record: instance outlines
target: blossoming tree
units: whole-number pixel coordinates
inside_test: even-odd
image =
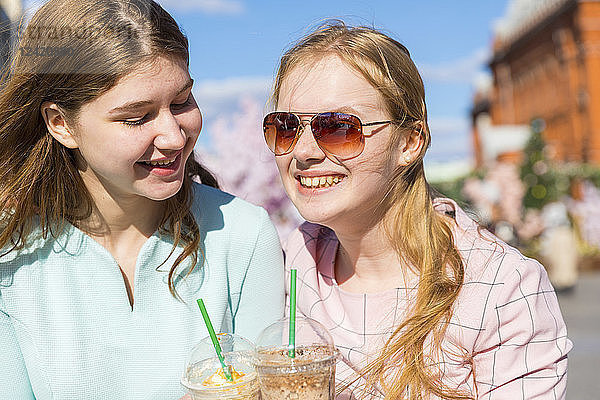
[[[210,134],[211,147],[198,145],[196,149],[196,156],[217,178],[222,190],[226,191],[257,205],[264,207],[270,215],[277,229],[282,240],[301,222],[301,218],[289,200],[282,186],[273,155],[267,148],[264,142],[262,130],[262,122],[263,110],[257,101],[248,97],[240,100],[239,110],[227,116],[221,115],[206,129]]]

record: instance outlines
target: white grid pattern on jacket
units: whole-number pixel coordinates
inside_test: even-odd
[[[442,354],[436,358],[444,383],[451,387],[465,390],[480,399],[564,399],[566,388],[567,354],[571,347],[555,293],[548,279],[544,267],[536,261],[528,258],[478,226],[450,199],[436,199],[433,204],[436,210],[452,216],[457,223],[453,232],[456,246],[464,260],[465,268],[464,284],[454,306],[453,314],[442,344]],[[338,241],[333,231],[320,225],[305,223],[290,235],[285,246],[287,275],[292,267],[298,269],[297,308],[299,312],[324,324],[329,330],[342,357],[337,366],[336,379],[339,385],[347,381],[376,356],[391,333],[402,321],[416,294],[416,282],[380,293],[370,294],[349,293],[338,287],[333,273]],[[364,393],[359,393],[355,383],[337,399],[368,398]]]

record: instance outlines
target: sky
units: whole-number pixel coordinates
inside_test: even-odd
[[[432,140],[425,162],[438,163],[471,159],[470,124],[469,116],[475,84],[489,74],[487,64],[490,58],[494,24],[506,13],[509,0],[388,0],[306,0],[302,1],[278,0],[158,0],[173,15],[190,41],[190,71],[195,83],[194,94],[206,120],[199,145],[210,148],[210,125],[217,117],[239,108],[240,99],[251,97],[262,103],[266,101],[279,57],[288,46],[317,24],[329,18],[339,18],[351,23],[373,26],[389,34],[407,47],[424,80]],[[25,1],[25,7],[30,8],[40,1]]]
[[[471,152],[469,112],[471,107],[475,81],[489,74],[487,64],[490,58],[494,23],[506,13],[508,0],[426,0],[422,1],[406,0],[385,1],[343,0],[268,1],[264,0],[160,0],[161,4],[174,16],[190,40],[191,73],[196,82],[194,92],[205,117],[205,126],[210,127],[211,119],[236,107],[241,98],[248,95],[265,103],[278,61],[284,50],[316,24],[328,18],[340,18],[351,23],[373,26],[388,33],[407,47],[424,80],[432,139],[427,158],[429,162],[444,162],[471,159]],[[205,132],[203,140],[209,140],[211,132]]]

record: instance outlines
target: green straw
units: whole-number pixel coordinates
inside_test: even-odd
[[[291,269],[290,286],[290,314],[289,333],[289,337],[288,356],[291,358],[295,358],[295,333],[296,311],[296,285],[297,269]]]
[[[202,299],[198,299],[197,302],[201,312],[217,355],[222,367],[222,369],[228,381],[233,381],[230,370],[230,367],[225,364],[225,360],[222,354],[222,350],[217,337]]]

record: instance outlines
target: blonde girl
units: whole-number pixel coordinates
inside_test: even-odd
[[[306,221],[289,237],[285,246],[286,269],[298,268],[298,306],[301,312],[322,322],[329,329],[342,356],[337,373],[341,398],[424,399],[561,399],[565,398],[567,354],[571,347],[555,294],[543,267],[480,228],[452,200],[435,196],[426,180],[422,161],[431,138],[428,125],[423,83],[407,49],[391,37],[373,28],[348,26],[336,20],[313,31],[285,52],[280,63],[273,91],[274,111],[265,117],[263,126],[267,145],[273,151],[286,192]]]

